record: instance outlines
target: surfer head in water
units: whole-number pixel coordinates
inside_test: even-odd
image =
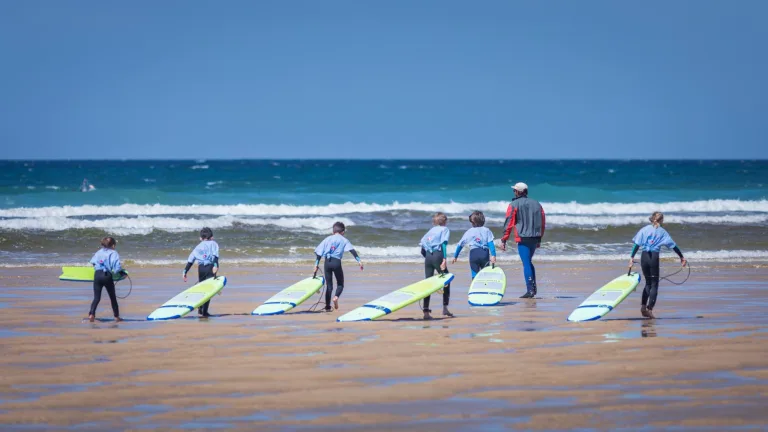
[[[218,271],[219,265],[219,246],[213,239],[213,233],[210,228],[204,227],[200,232],[200,242],[193,250],[189,256],[186,266],[183,272],[183,281],[187,282],[187,273],[195,262],[198,261],[198,282],[202,282],[205,280],[215,277]],[[197,309],[199,316],[206,318],[210,316],[209,311],[210,299]]]
[[[479,211],[475,211],[469,216],[469,220],[472,226],[463,236],[457,246],[452,260],[452,264],[456,262],[462,249],[465,245],[469,244],[469,260],[473,280],[479,271],[491,263],[495,264],[496,260],[496,253],[493,234],[488,228],[484,227],[485,221],[485,217],[483,213]]]
[[[450,230],[446,227],[448,219],[446,215],[441,212],[437,212],[432,216],[433,227],[422,238],[420,242],[422,256],[425,258],[425,279],[434,276],[435,272],[442,273],[447,272],[447,246],[450,234]],[[443,315],[450,317],[454,315],[447,309],[450,297],[450,283],[443,288]],[[424,320],[432,319],[429,308],[431,295],[424,298],[423,308]]]
[[[362,271],[364,267],[359,256],[355,250],[353,245],[345,237],[345,224],[341,222],[336,222],[333,226],[333,234],[322,241],[315,250],[316,259],[315,264],[315,275],[319,270],[319,263],[321,258],[325,257],[324,268],[324,272],[326,285],[325,298],[325,311],[330,313],[334,309],[338,310],[339,306],[339,298],[344,288],[344,274],[341,262],[345,250],[349,252],[357,261]],[[333,279],[335,275],[337,285],[335,295],[331,298],[333,291]],[[331,307],[331,300],[333,301],[333,309]]]
[[[122,274],[126,273],[121,266],[119,255],[116,250],[117,241],[112,237],[104,237],[101,242],[101,248],[94,255],[90,261],[95,270],[93,283],[94,295],[89,314],[89,321],[94,323],[96,310],[101,298],[102,289],[106,288],[108,294],[110,299],[115,321],[122,321],[119,315],[119,310],[113,277],[113,275]]]
[[[662,246],[673,250],[679,257],[684,268],[688,262],[670,235],[662,226],[664,219],[663,213],[656,211],[649,218],[650,224],[642,228],[633,239],[633,247],[629,264],[630,270],[634,264],[634,258],[638,250],[642,248],[641,265],[643,276],[646,282],[642,296],[641,315],[648,318],[655,318],[653,311],[657,298],[660,273],[659,266],[659,255]]]

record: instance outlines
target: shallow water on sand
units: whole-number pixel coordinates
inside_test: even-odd
[[[420,277],[420,269],[402,265],[389,265],[350,274],[339,313],[303,313],[316,298],[283,316],[255,317],[248,313],[279,289],[304,276],[297,267],[229,269],[230,284],[211,304],[212,319],[191,317],[169,322],[147,322],[144,316],[183,288],[174,269],[159,268],[135,269],[135,281],[155,280],[119,303],[125,322],[113,322],[106,295],[99,307],[99,322],[82,322],[90,302],[88,286],[56,281],[56,270],[10,270],[1,279],[4,310],[0,324],[0,368],[0,425],[3,430],[99,430],[196,428],[257,430],[306,429],[314,430],[399,429],[422,430],[760,430],[768,425],[765,409],[768,386],[768,279],[765,268],[724,265],[701,269],[683,287],[662,284],[655,321],[638,317],[639,291],[601,321],[571,324],[564,319],[583,299],[617,272],[603,264],[574,267],[550,264],[539,266],[548,279],[540,288],[541,299],[519,300],[519,268],[506,270],[510,286],[503,305],[477,309],[466,304],[467,280],[460,274],[453,285],[450,309],[457,316],[421,322],[418,306],[410,306],[377,322],[336,323],[336,316]]]

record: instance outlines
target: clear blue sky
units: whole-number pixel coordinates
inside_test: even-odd
[[[768,0],[585,1],[228,1],[0,0],[0,158],[614,158],[768,158]]]

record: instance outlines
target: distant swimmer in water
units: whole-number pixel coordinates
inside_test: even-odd
[[[644,227],[633,238],[634,243],[629,264],[630,269],[634,263],[634,258],[639,248],[643,249],[641,260],[642,273],[646,282],[642,296],[641,315],[648,318],[655,318],[653,311],[657,298],[660,273],[659,258],[660,251],[662,246],[672,249],[680,258],[682,267],[687,266],[687,261],[668,232],[662,227],[664,216],[661,212],[654,212],[648,220],[652,223]]]
[[[124,274],[125,272],[121,266],[119,254],[115,251],[117,242],[113,237],[104,237],[101,242],[101,247],[95,254],[90,262],[94,267],[95,272],[93,285],[94,291],[94,296],[89,314],[89,321],[94,323],[96,310],[101,298],[102,291],[105,287],[110,299],[115,321],[122,321],[119,315],[119,310],[113,277],[114,274]]]
[[[87,192],[95,190],[95,186],[89,183],[87,179],[88,178],[84,178],[80,188],[81,192]]]

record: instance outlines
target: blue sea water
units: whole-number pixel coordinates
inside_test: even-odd
[[[738,260],[768,260],[768,161],[473,161],[442,161],[248,160],[238,161],[0,161],[0,265],[60,264],[85,261],[102,235],[118,235],[123,256],[141,263],[169,263],[183,260],[201,226],[211,226],[229,258],[245,262],[309,260],[313,245],[327,233],[336,219],[350,225],[348,236],[369,259],[387,261],[418,260],[413,249],[435,210],[448,213],[454,241],[469,227],[466,217],[473,210],[485,211],[489,226],[499,238],[511,185],[521,180],[530,186],[530,196],[543,202],[550,228],[539,259],[566,260],[619,259],[633,234],[655,209],[667,213],[667,225],[682,248],[691,250],[701,259]],[[90,192],[79,191],[84,178],[94,187]]]

